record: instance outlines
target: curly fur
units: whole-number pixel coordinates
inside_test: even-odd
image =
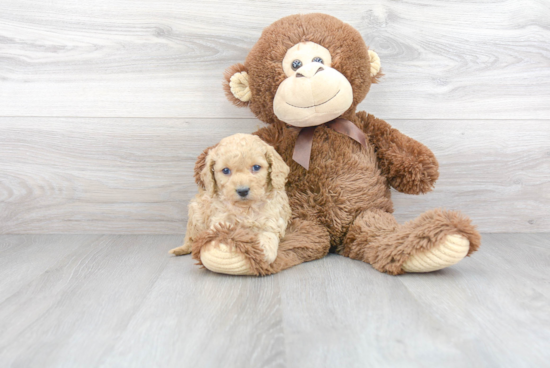
[[[251,98],[247,105],[256,116],[269,125],[254,133],[267,143],[273,146],[290,168],[286,189],[292,210],[293,221],[280,245],[277,258],[266,272],[273,273],[300,263],[320,258],[330,250],[371,264],[378,270],[392,274],[402,274],[401,266],[411,255],[436,247],[446,235],[455,234],[465,236],[470,242],[469,255],[480,246],[480,237],[469,219],[458,213],[433,210],[404,225],[399,225],[392,216],[393,206],[390,195],[390,187],[407,194],[421,194],[431,191],[438,177],[438,163],[432,152],[424,145],[394,129],[386,122],[364,112],[356,112],[356,107],[366,96],[371,86],[382,74],[371,76],[368,49],[358,31],[334,17],[322,14],[291,15],[275,22],[264,30],[259,40],[249,53],[244,63],[230,68],[226,74],[227,81],[232,71],[247,71]],[[367,139],[367,149],[351,139],[324,126],[317,127],[313,140],[309,171],[293,161],[292,155],[299,130],[277,119],[273,110],[273,100],[279,85],[286,78],[282,66],[282,61],[288,49],[302,41],[313,41],[329,50],[332,57],[332,66],[349,80],[354,94],[352,106],[340,116],[351,121],[364,132]]]
[[[284,237],[290,217],[290,210],[288,198],[284,188],[289,169],[276,151],[256,136],[245,134],[237,134],[223,139],[220,143],[207,149],[199,157],[195,166],[195,178],[199,187],[199,192],[189,204],[189,210],[187,230],[183,246],[172,250],[173,254],[180,255],[192,252],[196,258],[206,242],[221,243],[234,248],[240,252],[248,246],[255,250],[242,252],[253,259],[266,259],[270,256],[262,246],[262,233],[274,233],[279,240]],[[236,185],[246,182],[252,196],[249,200],[243,200],[235,193]],[[253,163],[266,163],[263,173],[247,174],[253,164],[244,167],[246,162]],[[227,179],[219,171],[228,165],[235,173],[235,178]],[[263,253],[261,257],[257,257],[259,252]]]

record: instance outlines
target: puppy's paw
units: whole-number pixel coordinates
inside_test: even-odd
[[[412,272],[419,273],[436,271],[448,267],[457,263],[467,255],[470,247],[470,243],[466,237],[456,234],[445,236],[439,245],[429,250],[419,253],[413,255],[402,265],[402,269],[406,272]]]
[[[185,243],[185,244],[179,247],[171,249],[169,252],[169,254],[174,254],[172,255],[178,256],[185,255],[191,253],[191,247],[189,244]]]
[[[202,248],[200,255],[200,260],[203,265],[212,272],[235,275],[254,275],[249,263],[244,255],[222,243],[216,244],[212,243]]]
[[[264,232],[259,234],[259,244],[263,251],[265,261],[270,264],[276,259],[278,251],[279,237],[274,233],[268,232]]]

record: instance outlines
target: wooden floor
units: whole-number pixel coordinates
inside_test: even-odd
[[[165,252],[181,242],[182,237],[173,235],[5,235],[0,238],[0,367],[7,367],[294,367],[413,367],[417,366],[472,367],[548,367],[550,355],[550,234],[485,234],[480,252],[453,267],[436,273],[394,277],[379,273],[366,264],[335,255],[290,269],[277,275],[262,278],[222,276],[199,268],[190,257],[171,257]]]

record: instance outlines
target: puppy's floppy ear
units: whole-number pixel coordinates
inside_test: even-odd
[[[238,63],[228,68],[224,73],[225,80],[223,86],[226,96],[232,103],[239,107],[243,107],[247,106],[251,98],[251,92],[249,86],[249,76],[246,67],[242,64]]]
[[[284,190],[287,177],[289,173],[289,168],[274,148],[266,143],[267,149],[266,155],[266,159],[269,164],[269,178],[271,187],[276,190]]]
[[[205,150],[199,155],[195,164],[194,172],[194,176],[196,184],[202,189],[207,191],[211,194],[213,194],[215,190],[215,178],[213,170],[213,167],[215,163],[214,158],[215,149],[218,144],[210,147]]]
[[[381,71],[381,62],[379,57],[376,52],[372,51],[373,50],[368,50],[368,54],[370,62],[370,69],[371,79],[372,83],[377,83],[378,81],[383,75]]]

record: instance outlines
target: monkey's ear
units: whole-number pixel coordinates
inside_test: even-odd
[[[249,86],[249,77],[246,68],[243,64],[238,63],[238,64],[233,65],[227,69],[224,74],[225,80],[223,84],[224,90],[227,98],[237,106],[242,107],[247,106],[251,98],[251,94]]]
[[[372,51],[373,50],[368,50],[368,53],[370,61],[370,71],[372,82],[372,83],[376,83],[381,76],[382,76],[381,69],[381,62],[379,57],[376,52]]]
[[[202,189],[207,191],[213,193],[215,189],[215,180],[213,170],[214,161],[212,155],[213,157],[214,148],[219,144],[217,144],[206,149],[199,155],[195,164],[194,171],[194,176],[196,184]]]

